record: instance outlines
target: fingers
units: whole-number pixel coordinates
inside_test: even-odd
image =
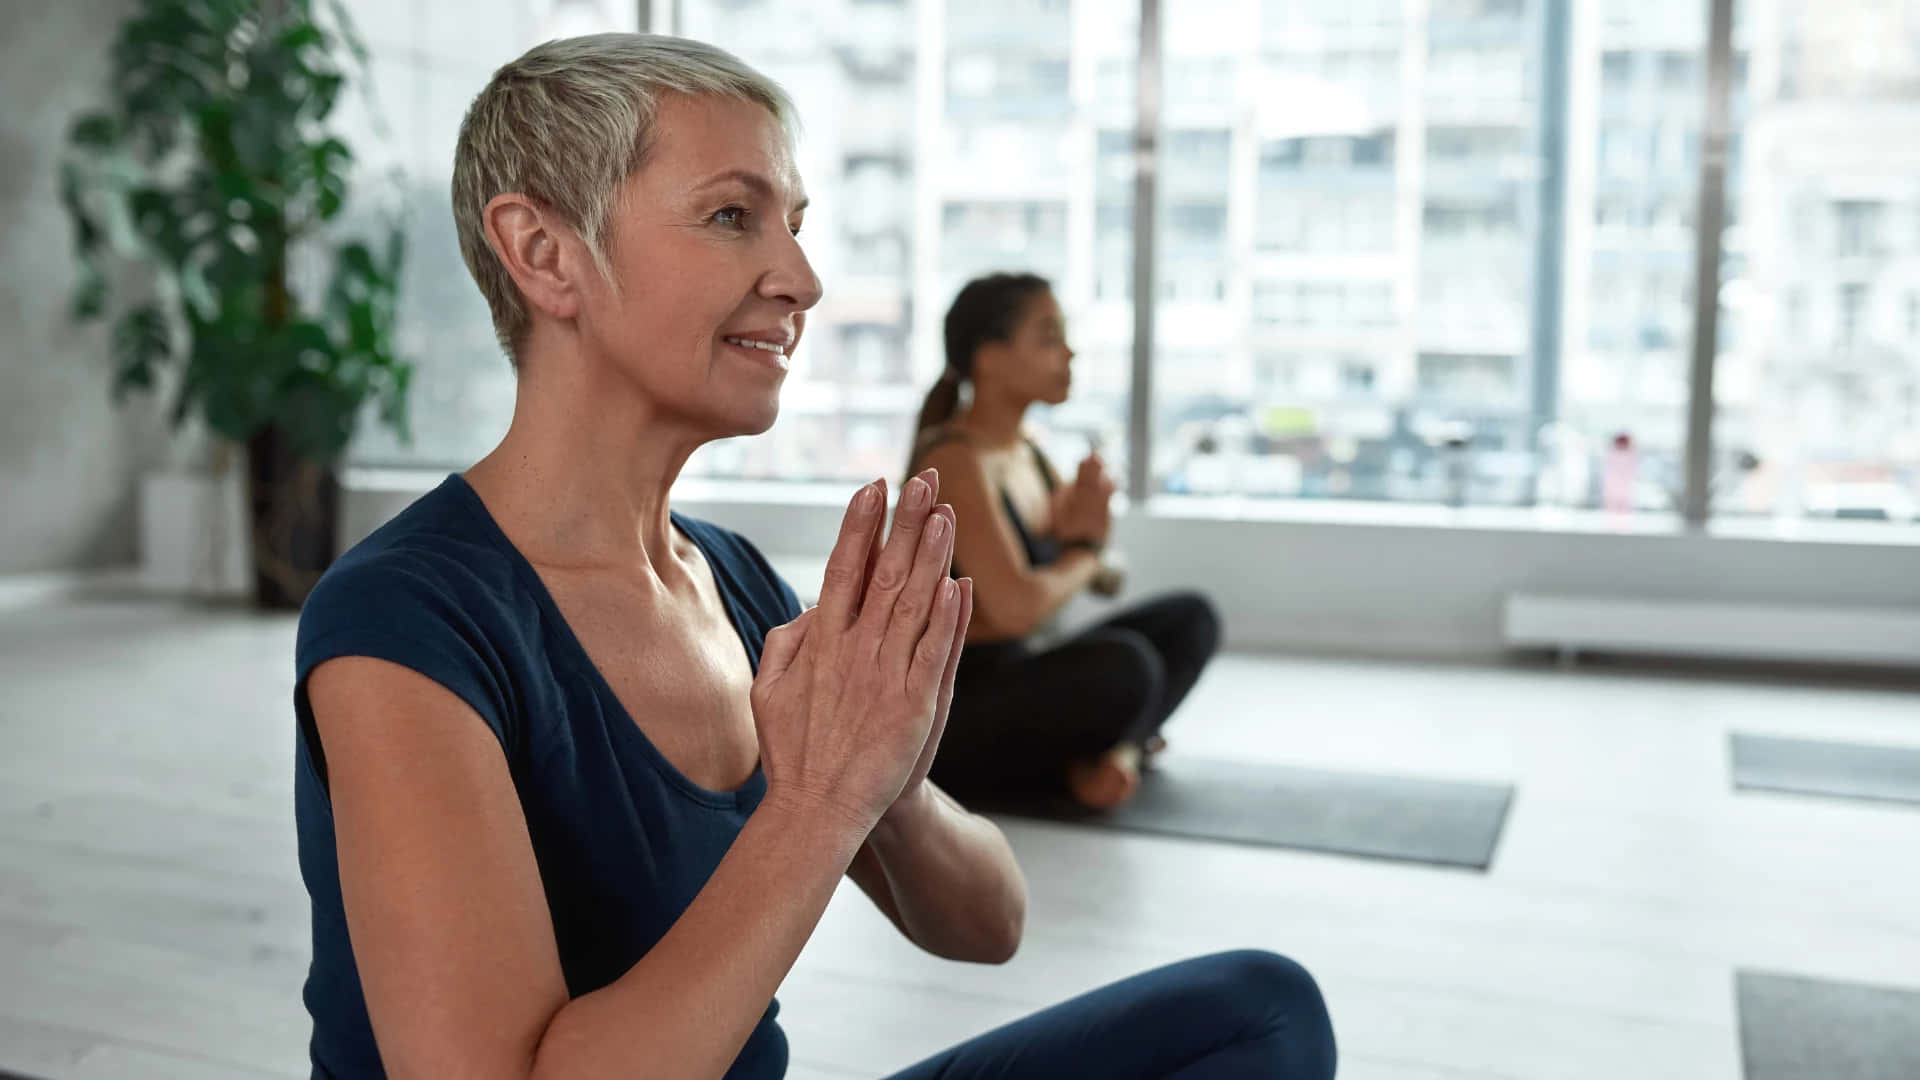
[[[935,717],[935,733],[942,729],[950,708],[957,671],[962,655],[973,609],[973,580],[969,577],[959,579],[960,595],[955,630],[937,694]]]
[[[862,621],[875,631],[884,631],[892,617],[892,610],[914,569],[928,519],[933,509],[936,492],[937,473],[930,468],[909,480],[903,488],[890,533],[876,563],[858,613]],[[922,606],[931,602],[930,594],[920,600]]]
[[[907,673],[906,683],[909,694],[914,696],[931,695],[938,691],[949,667],[954,649],[963,591],[959,583],[949,578],[942,582],[936,590],[932,614],[926,629],[912,648],[912,661]],[[936,711],[934,718],[936,722],[941,719],[942,711]]]
[[[908,643],[918,642],[927,629],[942,582],[950,573],[955,521],[952,509],[946,506],[937,506],[927,515],[923,529],[924,535],[907,581],[894,600],[887,633],[887,640]]]
[[[1081,497],[1080,488],[1076,485],[1062,485],[1054,490],[1050,497],[1051,515],[1057,529],[1077,516],[1077,505]]]
[[[935,706],[923,756],[929,766],[936,755],[950,714],[954,684],[972,612],[972,578],[958,579],[958,610],[946,660],[935,689]],[[941,618],[936,611],[935,619]]]
[[[757,677],[776,681],[791,665],[805,639],[807,626],[816,609],[809,609],[792,621],[768,632],[763,643]]]
[[[863,575],[853,611],[855,616],[864,609],[866,594],[874,575],[885,542],[887,530],[883,519],[880,527],[876,527],[873,531],[866,552]],[[882,494],[883,515],[885,500],[883,487]]]
[[[864,487],[854,496],[844,517],[839,535],[829,558],[822,587],[819,606],[828,625],[838,627],[848,626],[859,611],[867,577],[867,556],[881,523],[885,505],[885,482],[884,478]]]

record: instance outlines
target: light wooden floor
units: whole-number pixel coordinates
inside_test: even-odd
[[[1730,728],[1920,744],[1920,694],[1666,676],[1230,656],[1216,665],[1169,731],[1179,752],[1519,783],[1519,795],[1492,872],[1484,874],[1012,823],[1007,828],[1033,883],[1028,936],[1019,958],[1002,969],[950,965],[914,953],[853,890],[843,890],[781,996],[798,1078],[869,1077],[1056,999],[1162,962],[1221,948],[1256,945],[1292,954],[1320,976],[1342,1044],[1342,1077],[1373,1080],[1549,1078],[1732,1080],[1739,1072],[1732,974],[1737,966],[1920,987],[1920,809],[1729,793],[1724,739]],[[309,943],[291,830],[290,619],[96,601],[0,614],[0,1066],[56,1079],[304,1077],[305,1018],[298,995]]]

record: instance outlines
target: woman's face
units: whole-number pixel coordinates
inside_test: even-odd
[[[787,135],[770,111],[757,104],[728,98],[664,98],[655,116],[655,142],[641,166],[622,186],[610,215],[607,255],[615,284],[595,283],[583,298],[579,322],[594,354],[607,359],[663,414],[686,420],[706,438],[764,432],[777,416],[779,390],[804,327],[805,312],[820,300],[823,290],[797,240],[806,202]]]
[[[1066,400],[1071,387],[1071,362],[1075,354],[1066,342],[1064,316],[1051,290],[1028,297],[1008,342],[991,344],[975,354],[974,379],[1014,396],[1055,406]]]

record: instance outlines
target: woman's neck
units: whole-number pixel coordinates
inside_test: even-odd
[[[531,563],[558,568],[663,568],[674,546],[669,507],[670,490],[699,439],[664,422],[631,384],[568,358],[543,357],[523,365],[511,427],[499,446],[464,474],[504,530]]]
[[[973,398],[969,406],[959,418],[959,422],[989,446],[1005,447],[1017,444],[1023,438],[1022,423],[1030,401],[1018,397],[996,395],[976,384]]]

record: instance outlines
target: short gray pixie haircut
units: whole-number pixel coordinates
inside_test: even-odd
[[[792,138],[798,123],[791,100],[777,84],[725,50],[695,40],[661,35],[606,33],[544,42],[497,70],[469,108],[459,131],[451,185],[452,208],[462,255],[488,304],[499,343],[515,364],[531,318],[516,284],[486,241],[482,212],[492,197],[509,192],[522,193],[561,217],[585,242],[602,274],[611,278],[606,249],[610,211],[620,184],[640,167],[654,142],[654,121],[663,97],[674,94],[738,99],[765,106]]]

